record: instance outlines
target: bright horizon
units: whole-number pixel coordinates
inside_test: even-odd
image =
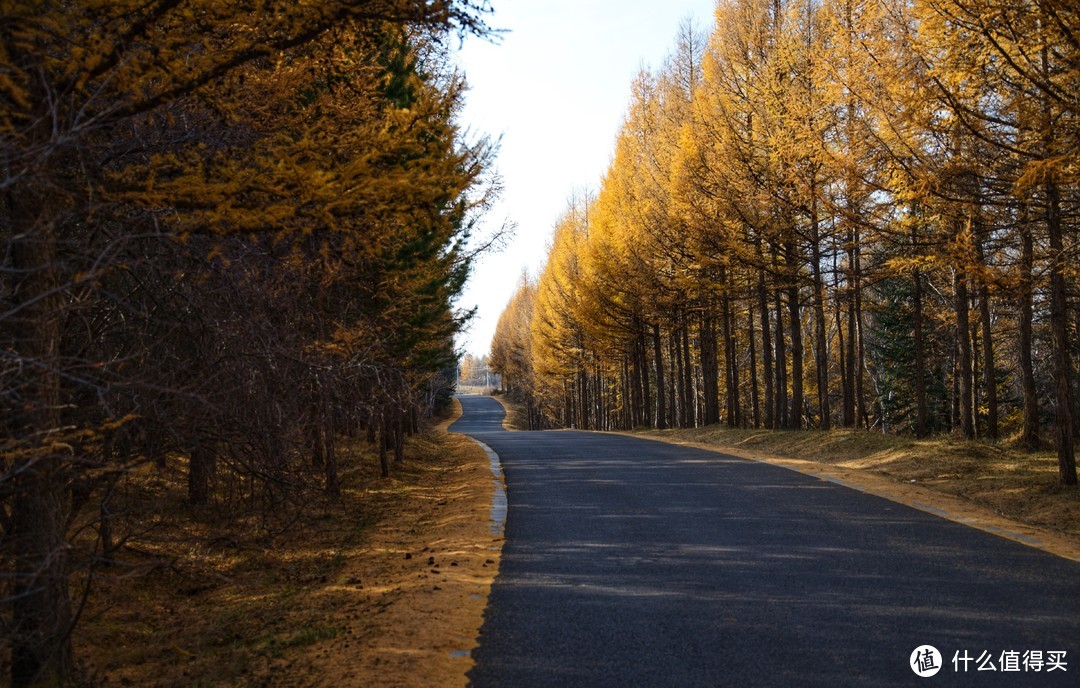
[[[617,133],[629,103],[631,82],[641,68],[657,70],[674,47],[679,23],[688,18],[704,30],[712,25],[715,0],[627,1],[532,0],[515,2],[495,0],[491,26],[508,31],[497,45],[470,37],[457,57],[470,86],[460,123],[474,136],[503,137],[496,165],[504,187],[503,197],[482,223],[481,234],[489,234],[506,221],[517,224],[516,232],[503,251],[487,255],[478,262],[457,307],[479,309],[467,332],[457,340],[460,350],[478,356],[487,354],[499,315],[511,297],[523,269],[534,277],[544,264],[552,230],[573,192],[585,189],[596,190],[612,156]]]

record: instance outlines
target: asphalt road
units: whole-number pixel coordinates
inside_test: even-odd
[[[535,686],[1080,686],[1080,564],[898,504],[779,467],[691,448],[617,435],[573,431],[503,432],[501,407],[493,398],[461,396],[464,414],[450,429],[476,437],[500,455],[507,485],[508,513],[500,571],[492,590],[470,680],[477,687],[524,688]],[[921,645],[933,645],[942,656],[939,674],[923,678],[908,665],[911,653]],[[1048,670],[1054,657],[1064,659],[1065,669]]]

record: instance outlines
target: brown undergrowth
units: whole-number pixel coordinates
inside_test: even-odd
[[[440,430],[410,439],[404,463],[395,466],[391,479],[379,479],[377,462],[362,441],[344,448],[341,499],[308,503],[292,525],[271,536],[236,518],[225,536],[205,538],[213,513],[169,514],[153,532],[152,547],[133,543],[120,555],[124,565],[102,570],[87,601],[73,641],[90,683],[112,685],[165,686],[217,685],[256,686],[464,686],[490,586],[497,570],[500,541],[489,529],[492,480],[485,452],[465,437],[445,433],[446,421]],[[178,481],[158,488],[170,491],[175,510],[186,511]]]

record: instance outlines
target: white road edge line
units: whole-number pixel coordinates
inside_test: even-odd
[[[499,455],[486,444],[472,437],[467,436],[484,450],[489,459],[489,465],[493,478],[494,489],[490,511],[490,530],[492,535],[500,536],[504,532],[507,513],[507,499],[500,459]]]

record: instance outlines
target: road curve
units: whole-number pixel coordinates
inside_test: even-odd
[[[707,451],[617,435],[583,432],[505,432],[499,402],[487,397],[462,396],[463,416],[450,428],[488,444],[502,459],[509,503],[500,571],[492,590],[470,680],[477,687],[527,688],[534,686],[1080,686],[1080,564],[876,497],[774,466]],[[939,674],[922,679],[909,664],[911,653],[921,645],[933,645],[942,656]],[[1064,659],[1064,667],[1048,671],[1050,658]]]

